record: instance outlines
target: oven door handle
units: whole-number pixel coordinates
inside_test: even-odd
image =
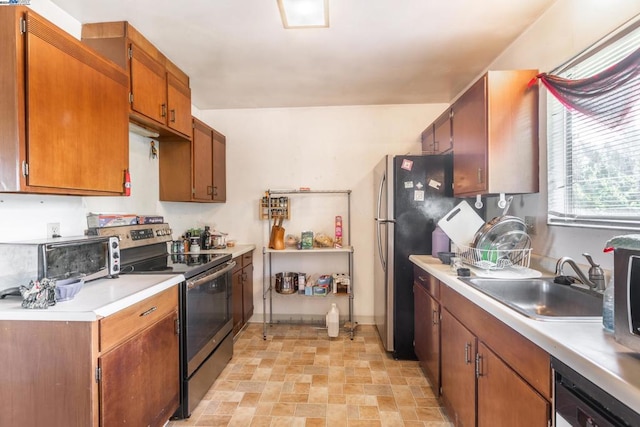
[[[233,269],[237,265],[236,261],[231,261],[227,262],[225,267],[214,272],[201,277],[195,280],[187,282],[187,288],[192,289],[197,287],[204,283],[215,279],[225,274]]]

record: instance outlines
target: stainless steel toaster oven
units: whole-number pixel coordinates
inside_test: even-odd
[[[117,277],[120,271],[120,254],[119,241],[117,237],[100,236],[80,236],[76,237],[53,238],[15,242],[0,243],[0,269],[4,286],[16,286],[28,284],[30,280],[39,280],[44,278],[59,279],[74,277],[82,277],[87,281],[107,276]]]

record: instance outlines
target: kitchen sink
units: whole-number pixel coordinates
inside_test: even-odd
[[[576,321],[601,321],[602,313],[602,295],[596,292],[571,286],[554,283],[553,278],[517,279],[464,278],[459,278],[464,282],[511,308],[523,315],[536,320],[550,321],[557,320],[565,321],[569,320]]]

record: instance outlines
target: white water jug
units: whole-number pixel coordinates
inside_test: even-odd
[[[339,311],[336,303],[332,303],[330,310],[326,316],[326,324],[328,332],[328,337],[338,337],[339,333]]]

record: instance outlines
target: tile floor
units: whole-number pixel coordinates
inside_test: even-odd
[[[404,426],[409,427],[426,426],[451,427],[416,361],[395,361],[384,351],[374,326],[359,325],[353,341],[342,329],[338,338],[328,338],[325,330],[310,326],[288,325],[274,325],[269,327],[267,341],[262,338],[262,324],[253,323],[241,332],[234,345],[234,356],[188,420],[168,422],[169,427],[192,426],[295,426],[342,426],[349,427]]]

